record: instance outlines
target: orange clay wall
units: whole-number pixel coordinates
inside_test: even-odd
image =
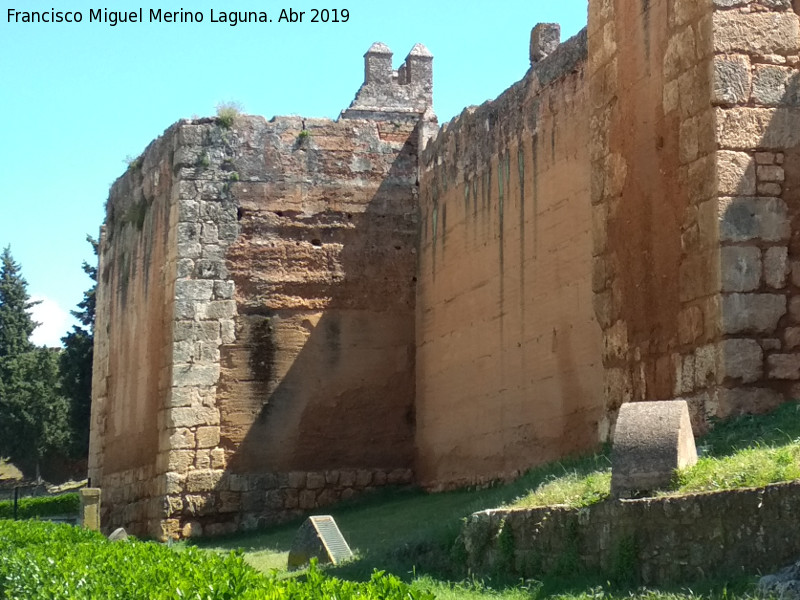
[[[421,222],[417,304],[416,423],[417,475],[423,486],[440,488],[512,476],[528,467],[597,445],[604,415],[600,330],[592,306],[592,222],[591,218],[587,90],[585,84],[586,40],[584,31],[531,68],[526,77],[494,101],[466,111],[443,129],[423,153],[421,171]]]

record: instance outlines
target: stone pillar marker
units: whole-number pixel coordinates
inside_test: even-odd
[[[80,490],[80,525],[85,528],[95,531],[100,531],[100,512],[101,492],[101,488],[84,488]]]
[[[659,489],[668,486],[675,470],[697,463],[697,454],[686,400],[626,402],[620,408],[613,439],[611,495],[616,498],[625,498]]]

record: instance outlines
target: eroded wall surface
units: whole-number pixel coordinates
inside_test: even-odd
[[[221,328],[227,332],[218,348],[218,377],[211,397],[194,405],[201,411],[204,403],[216,411],[204,430],[208,443],[184,450],[185,460],[174,469],[179,494],[170,494],[169,526],[186,534],[222,532],[282,520],[377,486],[410,482],[413,444],[415,235],[417,226],[416,147],[409,138],[417,125],[343,119],[339,122],[293,118],[264,119],[241,118],[218,147],[192,150],[199,156],[209,153],[208,175],[221,183],[233,206],[233,223],[239,233],[224,250],[224,275],[229,281],[231,300],[222,305]],[[212,219],[199,226],[197,241],[203,248],[206,228],[223,227]],[[176,428],[176,434],[191,437],[192,429]]]
[[[694,350],[717,339],[719,265],[715,200],[713,113],[710,101],[711,24],[710,3],[656,0],[645,5],[625,0],[591,2],[589,9],[589,76],[592,82],[591,148],[592,200],[597,233],[595,237],[596,312],[604,333],[605,385],[609,411],[613,413],[622,402],[670,398],[681,391],[692,392],[714,384],[715,358]],[[684,383],[678,354],[691,354],[698,367]],[[689,402],[694,424],[703,423],[705,407],[701,402]]]
[[[161,411],[171,386],[172,366],[172,331],[176,262],[176,233],[175,194],[171,157],[174,142],[173,131],[168,131],[163,137],[153,142],[143,156],[131,164],[127,172],[112,187],[107,206],[107,218],[100,237],[89,468],[92,485],[103,488],[104,522],[124,524],[136,535],[152,535],[156,532],[162,512],[160,494],[161,483],[157,461],[163,426]]]
[[[477,574],[502,572],[520,577],[540,577],[544,573],[562,574],[568,569],[639,581],[646,585],[659,585],[716,577],[729,577],[731,573],[773,572],[794,560],[800,548],[797,537],[786,525],[787,516],[800,508],[800,483],[790,482],[763,487],[666,497],[604,502],[581,508],[558,506],[523,509],[488,510],[472,514],[465,524],[458,542],[463,543],[468,569]]]
[[[431,487],[458,485],[512,476],[530,466],[594,446],[599,440],[599,424],[604,418],[600,332],[592,309],[592,287],[588,96],[585,82],[586,38],[583,32],[535,65],[525,78],[492,102],[467,110],[445,127],[423,153],[421,168],[421,217],[417,312],[417,473],[422,484]]]
[[[365,82],[340,121],[240,116],[180,121],[152,144],[113,188],[101,245],[90,471],[94,484],[104,488],[105,528],[124,526],[137,533],[162,538],[224,533],[280,521],[376,487],[410,483],[413,477],[414,321],[417,218],[417,144],[424,126],[431,127],[432,57],[424,46],[416,45],[398,71],[393,71],[391,50],[376,43],[365,56]]]

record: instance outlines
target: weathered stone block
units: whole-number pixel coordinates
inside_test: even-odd
[[[217,258],[203,258],[194,261],[195,267],[192,275],[199,279],[210,279],[219,280],[227,278],[229,274],[225,261]]]
[[[604,370],[604,396],[608,404],[612,406],[618,406],[632,399],[632,383],[630,374],[627,369],[617,368],[608,368]]]
[[[213,490],[221,480],[224,473],[220,470],[201,469],[189,472],[186,476],[186,491],[191,493],[198,492],[209,492]]]
[[[604,357],[611,359],[620,359],[624,357],[628,349],[627,325],[624,321],[618,320],[610,327],[604,331],[603,338],[603,349]]]
[[[720,342],[718,348],[718,382],[722,383],[725,379],[741,379],[743,383],[750,383],[759,380],[763,374],[763,353],[761,345],[754,339],[728,339]]]
[[[750,62],[748,56],[738,55],[719,55],[714,57],[714,70],[713,93],[712,101],[717,104],[729,105],[746,103],[750,96],[751,79],[750,72]]]
[[[800,379],[800,354],[772,354],[767,357],[768,377],[772,379],[793,380]]]
[[[665,81],[670,81],[675,79],[683,73],[694,66],[697,61],[697,56],[694,33],[692,27],[687,27],[678,31],[669,38],[663,61],[663,71]]]
[[[717,379],[717,351],[714,345],[708,344],[696,348],[694,354],[694,363],[695,389],[701,389],[713,385]]]
[[[363,489],[370,485],[372,481],[372,472],[368,470],[364,469],[357,470],[356,481],[356,486]]]
[[[295,489],[301,489],[305,488],[307,480],[307,473],[303,472],[290,472],[288,475],[288,487]]]
[[[783,167],[776,165],[764,165],[758,167],[758,171],[757,175],[759,181],[768,182],[783,183],[785,179],[785,175]]]
[[[679,340],[681,344],[687,344],[692,342],[699,338],[703,333],[703,313],[701,308],[697,306],[690,306],[681,310],[678,316],[678,328]]]
[[[233,299],[235,290],[235,285],[233,281],[214,281],[214,299],[219,300],[229,300]]]
[[[218,342],[220,339],[220,328],[219,324],[211,322],[199,322],[193,321],[179,321],[174,324],[174,330],[173,339],[176,341],[209,341]]]
[[[776,155],[772,152],[756,152],[755,155],[756,165],[767,165],[774,164]]]
[[[299,508],[303,510],[310,510],[316,507],[316,492],[312,490],[302,490],[299,494]]]
[[[173,449],[183,449],[194,448],[195,444],[195,437],[191,430],[186,428],[180,428],[173,431],[169,437],[169,447]]]
[[[209,449],[201,449],[196,451],[195,456],[195,468],[201,470],[206,470],[211,469],[211,457]]]
[[[352,470],[342,470],[340,473],[339,485],[342,487],[351,487],[355,485],[356,477],[356,472]]]
[[[787,106],[796,106],[800,100],[800,84],[796,70],[789,67],[783,67],[771,65],[758,65],[755,70],[753,78],[752,95],[752,100],[757,104],[772,106],[782,105]]]
[[[789,309],[788,311],[792,322],[796,323],[800,323],[800,296],[792,296],[789,301]],[[794,277],[794,266],[793,268],[792,273]]]
[[[177,387],[200,386],[211,386],[216,384],[219,378],[220,372],[220,364],[210,364],[206,365],[198,364],[176,364],[173,368],[173,385]]]
[[[174,450],[168,453],[168,457],[167,470],[178,473],[186,473],[194,463],[195,458],[195,454],[193,450]]]
[[[720,255],[722,286],[722,292],[739,292],[756,290],[760,285],[762,271],[761,252],[760,248],[749,246],[730,246],[720,248]]]
[[[682,165],[692,162],[697,158],[699,146],[698,137],[698,121],[696,117],[690,117],[683,120],[679,128],[679,159]]]
[[[557,48],[560,42],[560,25],[556,23],[539,23],[532,29],[530,39],[530,63],[532,65],[537,63],[550,54]]]
[[[723,295],[721,308],[722,314],[722,333],[726,334],[753,333],[771,333],[775,331],[778,321],[786,312],[786,296],[778,294],[741,294],[735,293]]]
[[[791,350],[800,347],[800,327],[787,327],[784,332],[784,346],[787,350]]]
[[[306,488],[312,490],[316,490],[324,488],[326,483],[325,478],[325,474],[318,472],[308,472],[306,479]]]
[[[233,318],[236,314],[236,303],[232,300],[212,300],[214,301],[198,303],[196,310],[197,318],[201,320],[228,320]]]
[[[764,253],[763,266],[765,282],[769,286],[776,289],[780,289],[786,286],[786,278],[789,272],[788,257],[788,248],[784,246],[775,246],[767,249]]]
[[[406,469],[398,468],[400,469],[395,469],[388,473],[387,480],[390,485],[405,485],[410,484],[413,480],[413,473],[410,469]]]
[[[196,440],[197,448],[212,448],[217,446],[220,441],[220,428],[216,426],[199,426],[196,431]]]
[[[747,153],[721,150],[717,154],[717,166],[718,188],[719,194],[735,196],[754,195],[756,188],[756,168],[753,158]]]
[[[721,198],[719,205],[719,233],[721,241],[740,242],[756,239],[767,241],[781,241],[789,238],[790,232],[790,227],[787,208],[785,202],[778,198]]]
[[[200,239],[200,225],[195,223],[187,222],[179,222],[177,229],[177,242],[181,244],[199,243]]]
[[[203,533],[203,529],[202,524],[197,521],[190,521],[185,524],[181,530],[181,534],[183,538],[197,538],[202,537]]]
[[[195,427],[205,425],[219,425],[219,412],[217,408],[207,407],[189,406],[191,407],[181,407],[171,408],[166,410],[166,422],[168,427],[173,428]]]
[[[210,451],[210,463],[211,469],[222,469],[226,468],[227,464],[226,454],[224,448],[215,448]]]
[[[624,404],[620,409],[615,429],[612,453],[612,473],[611,494],[616,497],[626,497],[668,486],[676,469],[692,465],[698,460],[686,400],[668,401],[637,402]]]
[[[167,472],[164,477],[164,486],[163,493],[174,495],[183,493],[186,479],[186,475],[173,472]]]
[[[719,390],[719,410],[718,417],[725,418],[746,413],[762,413],[773,409],[784,401],[782,396],[774,390],[766,388],[755,388],[738,387],[734,388],[723,388]]]
[[[782,189],[781,185],[777,183],[767,182],[759,182],[757,185],[757,193],[761,196],[773,196],[777,197],[782,195]]]
[[[800,43],[800,29],[796,15],[790,12],[758,12],[718,11],[713,14],[714,46],[715,51],[723,53],[772,54],[795,54]]]
[[[214,282],[205,280],[182,279],[175,282],[175,286],[176,300],[211,300],[213,292]]]
[[[800,140],[800,131],[798,127],[800,123],[800,116],[796,111],[786,108],[758,108],[737,107],[728,109],[722,108],[716,108],[717,140],[722,148],[747,150],[757,148],[781,150],[790,147],[796,146]]]
[[[199,494],[188,494],[184,497],[186,505],[186,513],[193,515],[202,516],[210,514],[216,509],[217,505],[216,499],[213,493],[203,493]],[[196,490],[200,492],[205,490]]]

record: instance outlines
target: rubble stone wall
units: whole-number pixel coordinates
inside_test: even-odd
[[[466,553],[466,564],[476,576],[500,572],[522,577],[539,577],[544,573],[559,573],[569,577],[577,570],[649,585],[700,580],[710,578],[770,571],[795,560],[800,549],[800,540],[785,524],[800,507],[800,484],[793,482],[751,489],[734,490],[681,496],[605,502],[580,509],[559,506],[528,509],[482,511],[471,516],[463,527],[460,542]]]
[[[591,221],[587,90],[585,85],[586,39],[584,31],[535,64],[525,77],[494,101],[468,109],[444,127],[426,149],[421,161],[421,214],[419,275],[417,305],[417,472],[421,483],[429,487],[453,486],[510,477],[533,465],[596,445],[604,419],[599,329],[592,309]]]

